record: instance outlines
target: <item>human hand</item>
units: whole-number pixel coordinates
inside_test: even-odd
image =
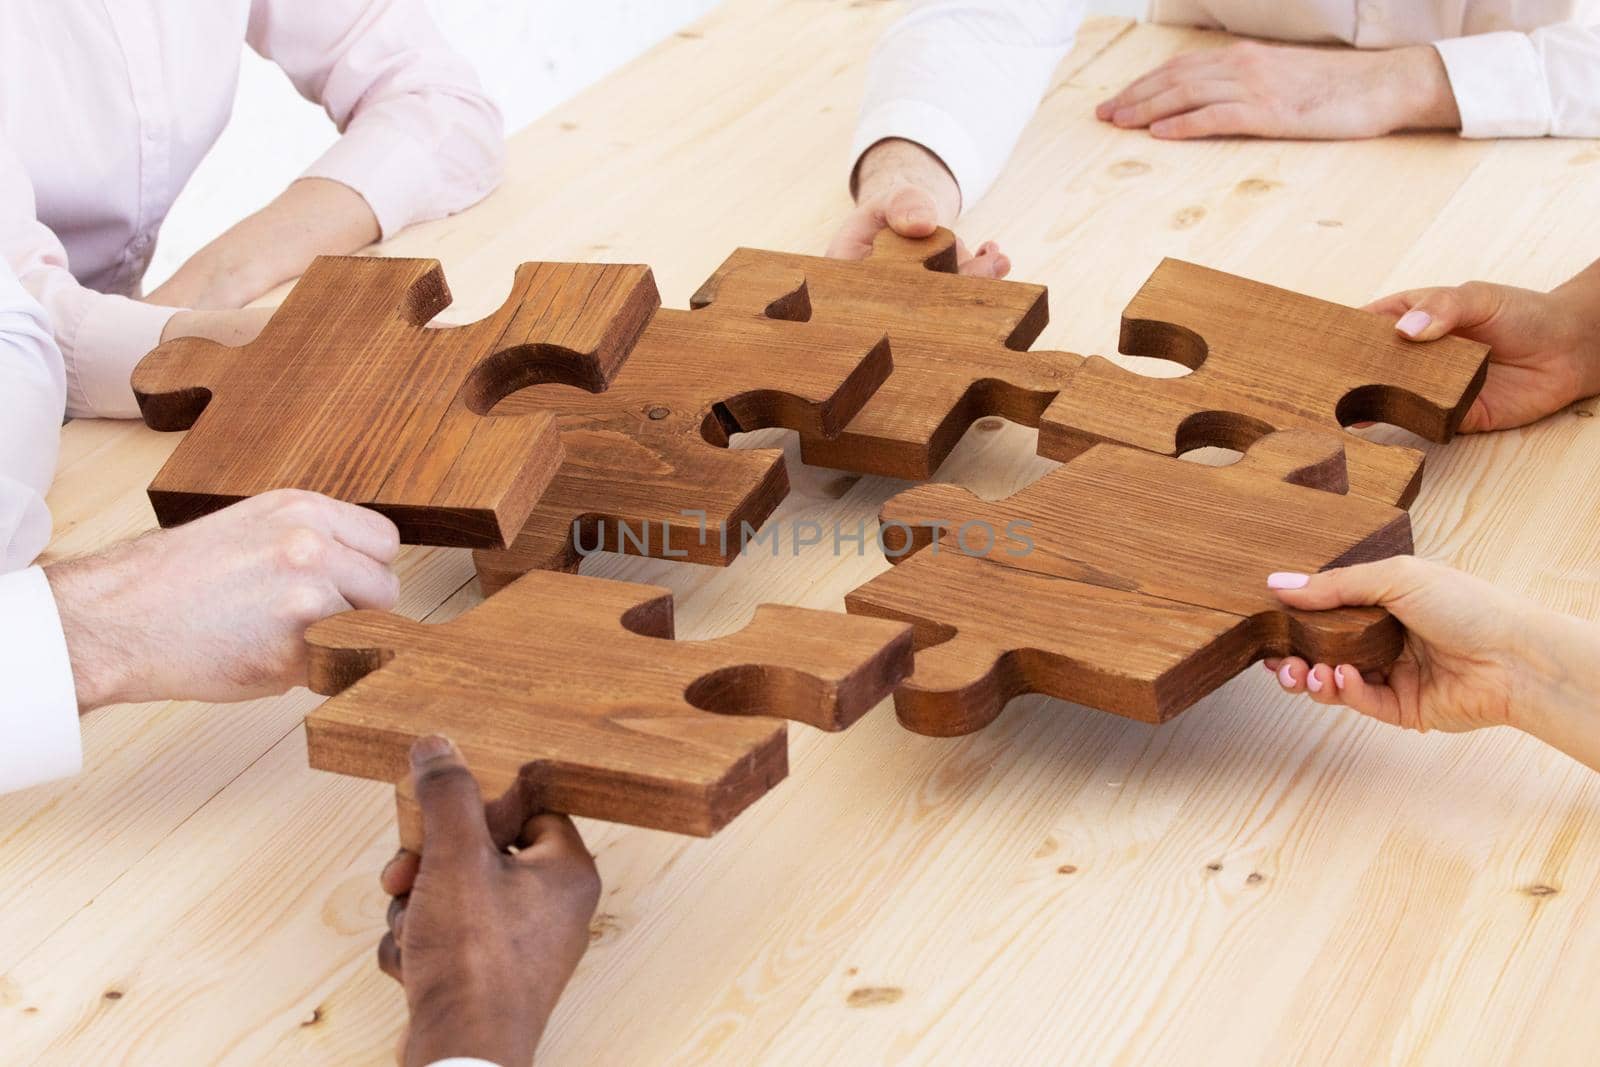
[[[1157,67],[1096,108],[1097,118],[1124,128],[1147,128],[1156,138],[1181,139],[1234,135],[1277,138],[1342,140],[1375,137],[1406,128],[1460,128],[1460,118],[1443,61],[1431,46],[1375,51],[1279,46],[1243,41],[1225,47],[1184,53]]]
[[[402,1063],[422,1066],[451,1057],[478,1057],[506,1067],[531,1063],[543,1028],[589,943],[589,925],[599,898],[600,884],[594,863],[571,821],[564,816],[538,815],[525,822],[514,854],[503,851],[491,837],[479,788],[453,745],[441,736],[421,739],[411,749],[415,794],[423,817],[424,854],[401,851],[380,876],[383,890],[395,898],[389,910],[389,930],[379,947],[380,967],[404,986],[411,1022],[402,1042]]]
[[[45,571],[56,600],[82,709],[108,704],[173,698],[225,702],[278,693],[305,681],[307,660],[304,632],[312,623],[350,609],[387,610],[397,601],[398,581],[389,566],[400,550],[395,524],[375,512],[307,492],[283,490],[254,497],[174,529],[154,532],[93,556],[49,566]]]
[[[1367,310],[1396,318],[1399,335],[1413,341],[1432,341],[1451,333],[1492,346],[1486,384],[1459,427],[1463,434],[1520,427],[1560,410],[1578,400],[1600,393],[1600,295],[1593,280],[1581,277],[1549,294],[1477,281],[1453,288],[1427,288],[1398,293],[1373,303]]]
[[[920,145],[900,140],[886,140],[872,147],[863,156],[858,169],[857,204],[829,246],[827,257],[857,261],[869,257],[877,236],[887,228],[903,237],[918,239],[930,236],[941,226],[952,226],[961,209],[961,194],[953,176],[938,158]],[[985,242],[974,254],[958,239],[958,272],[975,277],[1005,278],[1012,264],[994,242]]]

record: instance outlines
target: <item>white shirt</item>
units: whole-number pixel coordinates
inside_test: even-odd
[[[27,294],[9,268],[0,260],[0,678],[4,686],[0,700],[0,794],[73,774],[81,768],[82,755],[75,687],[55,602],[42,569],[28,566],[49,541],[51,524],[44,497],[54,473],[66,390],[64,364],[41,307]]]
[[[1343,43],[1367,50],[1433,43],[1444,61],[1467,137],[1600,137],[1600,1],[1582,0],[1152,0],[1153,21],[1223,29],[1243,35],[1306,43]],[[953,172],[968,206],[980,199],[997,177],[1072,43],[1086,12],[1086,0],[925,0],[887,32],[874,55],[853,160],[882,139],[893,137],[918,142],[939,156]]]
[[[364,196],[386,237],[415,222],[460,210],[485,196],[498,182],[504,157],[502,122],[469,65],[449,48],[419,0],[5,0],[0,5],[0,251],[48,313],[66,361],[69,414],[134,418],[138,412],[128,381],[133,365],[157,342],[173,310],[134,301],[163,220],[230,117],[244,44],[281,66],[303,97],[321,104],[344,135],[305,175],[337,180]]]

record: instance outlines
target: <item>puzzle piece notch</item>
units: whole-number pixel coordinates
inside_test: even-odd
[[[1271,570],[1317,571],[1410,552],[1410,518],[1396,508],[1336,492],[1343,481],[1341,444],[1335,435],[1292,430],[1263,438],[1232,466],[1214,468],[1111,445],[1100,445],[1008,499],[989,503],[953,486],[927,486],[901,493],[883,508],[886,546],[899,565],[846,597],[848,611],[913,622],[919,650],[917,672],[896,696],[897,711],[911,730],[937,735],[968,732],[990,722],[1013,696],[1037,691],[1147,721],[1162,721],[1185,709],[1259,656],[1296,654],[1371,670],[1387,665],[1401,649],[1400,626],[1379,608],[1347,608],[1315,613],[1285,609],[1265,586]],[[1026,521],[1025,540],[1000,537]],[[983,538],[971,537],[971,523],[983,524]]]
[[[911,670],[911,633],[906,626],[796,608],[762,606],[749,626],[733,635],[706,641],[672,641],[672,595],[658,588],[536,571],[455,621],[430,627],[383,613],[355,612],[320,623],[309,632],[311,687],[334,696],[306,720],[312,766],[391,782],[405,776],[408,745],[421,736],[438,732],[454,738],[488,798],[507,796],[555,811],[704,836],[715,832],[787,774],[785,728],[772,715],[830,730],[843,730],[891,692]]]
[[[1124,354],[1169,360],[1192,369],[1187,377],[1157,378],[1134,374],[1101,357],[1089,357],[1041,418],[1039,454],[1065,461],[1100,441],[1125,444],[1172,456],[1206,445],[1242,449],[1275,430],[1306,429],[1339,432],[1347,451],[1352,493],[1407,507],[1420,488],[1424,455],[1415,449],[1383,445],[1347,432],[1343,427],[1365,421],[1392,423],[1434,441],[1448,441],[1481,389],[1487,370],[1488,348],[1457,337],[1420,345],[1401,339],[1385,318],[1170,258],[1152,275],[1124,312],[1120,349]]]
[[[776,449],[728,449],[734,433],[780,427],[818,436],[836,433],[860,410],[893,369],[889,344],[876,329],[815,321],[806,278],[793,270],[754,274],[734,270],[726,280],[725,300],[699,311],[662,310],[645,330],[628,364],[605,392],[593,395],[558,386],[542,386],[515,393],[495,408],[496,415],[555,411],[569,457],[509,551],[479,551],[475,560],[484,591],[491,593],[531,570],[576,570],[583,551],[622,551],[724,566],[737,555],[741,526],[760,527],[789,491],[783,453]]]
[[[942,229],[928,239],[911,241],[885,229],[877,238],[870,258],[852,262],[742,248],[735,252],[692,299],[695,307],[713,307],[727,299],[728,280],[735,272],[762,273],[798,272],[808,284],[815,321],[870,324],[888,334],[896,371],[839,436],[803,435],[803,459],[814,465],[917,480],[930,477],[976,420],[992,415],[1033,426],[1083,359],[1071,353],[1028,351],[1048,322],[1048,292],[1043,286],[962,276],[958,272],[955,234]]]
[[[482,414],[505,392],[535,380],[560,380],[591,389],[615,373],[660,302],[651,274],[645,267],[524,263],[507,300],[495,314],[468,326],[429,329],[426,323],[450,301],[438,262],[367,257],[319,257],[254,342],[234,348],[187,338],[156,348],[136,369],[132,382],[148,421],[159,429],[191,429],[149,488],[159,522],[169,527],[273,488],[300,488],[371,507],[394,519],[408,542],[479,547],[504,545],[521,526],[560,462],[559,434],[551,415],[537,411],[512,421]]]

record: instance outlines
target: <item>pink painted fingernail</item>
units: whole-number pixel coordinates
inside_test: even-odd
[[[1399,332],[1414,339],[1432,324],[1432,316],[1427,312],[1420,309],[1412,309],[1399,319],[1396,327]]]
[[[1307,686],[1310,692],[1315,693],[1320,693],[1324,687],[1324,684],[1318,675],[1315,667],[1313,667],[1308,674],[1307,681]]]
[[[1345,687],[1345,681],[1344,668],[1341,666],[1334,669],[1334,682],[1337,689],[1342,691]]]
[[[1293,675],[1290,664],[1284,663],[1278,672],[1278,679],[1283,687],[1292,689],[1296,685]]]
[[[1306,574],[1291,572],[1276,572],[1269,575],[1267,579],[1267,584],[1270,589],[1281,590],[1293,590],[1305,588],[1311,579]]]

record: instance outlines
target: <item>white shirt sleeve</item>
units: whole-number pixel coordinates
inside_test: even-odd
[[[1528,32],[1497,32],[1444,40],[1434,44],[1445,64],[1462,120],[1462,135],[1471,138],[1535,137],[1600,137],[1600,26],[1567,21]]]
[[[437,1061],[428,1067],[502,1067],[487,1061],[476,1058],[469,1058],[453,1057],[445,1060]]]
[[[874,52],[852,157],[856,162],[869,147],[886,138],[899,138],[919,143],[939,157],[956,177],[966,207],[978,201],[995,181],[1044,95],[1054,71],[1070,51],[1085,14],[1087,0],[924,0],[889,30]]]
[[[54,475],[66,395],[65,365],[41,306],[25,291],[4,260],[0,260],[0,573],[14,571],[32,562],[50,538],[50,519],[44,498]]]
[[[13,272],[0,260],[0,681],[0,794],[77,773],[81,769],[82,753],[75,685],[55,601],[42,569],[26,567],[49,540],[50,520],[44,497],[54,473],[66,388],[62,358],[38,304],[24,291]]]

